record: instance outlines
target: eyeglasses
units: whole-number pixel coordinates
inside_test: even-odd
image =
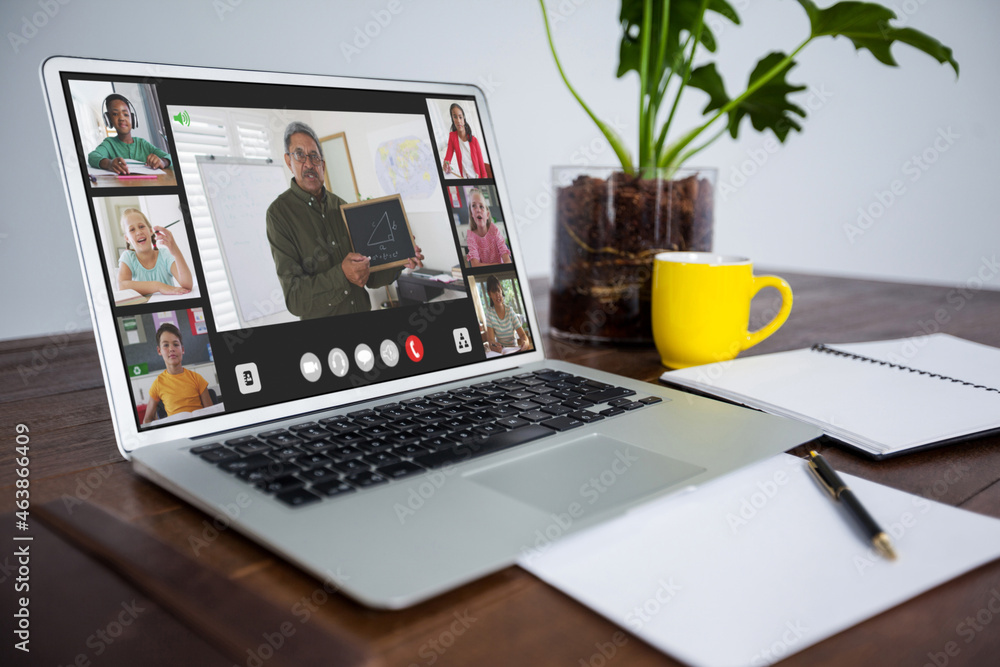
[[[321,165],[324,161],[323,157],[318,152],[312,152],[307,154],[300,149],[288,154],[299,163],[305,163],[307,160],[315,165]]]

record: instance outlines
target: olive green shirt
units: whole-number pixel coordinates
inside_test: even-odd
[[[324,189],[318,198],[301,189],[293,177],[289,188],[272,202],[266,213],[266,229],[277,273],[288,311],[303,319],[370,311],[371,304],[367,290],[348,281],[341,266],[344,257],[351,252],[350,240],[340,208],[345,201]],[[366,286],[372,288],[386,286],[395,281],[402,269],[372,271]]]

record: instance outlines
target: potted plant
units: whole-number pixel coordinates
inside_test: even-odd
[[[730,97],[713,61],[704,59],[717,51],[717,41],[705,17],[710,12],[738,26],[740,16],[726,0],[622,0],[620,18],[622,33],[617,77],[636,70],[640,81],[638,151],[634,159],[621,136],[589,108],[566,77],[553,43],[544,0],[539,0],[553,57],[564,83],[610,144],[622,167],[568,177],[559,172],[554,182],[567,184],[559,189],[556,204],[555,273],[552,286],[550,321],[554,337],[588,341],[651,342],[649,298],[653,255],[664,250],[711,250],[714,171],[686,171],[686,162],[727,133],[736,139],[745,116],[758,133],[769,129],[781,143],[807,114],[789,97],[806,88],[786,80],[798,54],[816,38],[845,36],[859,49],[868,50],[881,64],[897,66],[890,49],[897,41],[915,48],[960,71],[951,49],[919,30],[889,25],[896,17],[892,10],[876,3],[843,1],[823,10],[810,0],[797,0],[809,18],[810,34],[789,54],[773,51],[757,61],[742,92]],[[701,124],[677,134],[672,126],[681,96],[692,87],[708,96]]]

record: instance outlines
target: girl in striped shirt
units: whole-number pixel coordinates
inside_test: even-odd
[[[517,316],[511,308],[503,301],[500,283],[495,276],[491,275],[487,280],[487,291],[490,302],[486,309],[487,329],[487,341],[489,350],[501,354],[505,348],[518,347],[520,351],[531,349],[531,343],[523,329]]]

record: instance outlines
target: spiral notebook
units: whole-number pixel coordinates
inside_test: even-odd
[[[807,349],[763,355],[666,372],[661,377],[661,381],[774,414],[810,423],[822,429],[827,435],[879,459],[908,451],[944,445],[1000,428],[1000,349],[941,334],[926,336],[865,343],[817,345]]]

